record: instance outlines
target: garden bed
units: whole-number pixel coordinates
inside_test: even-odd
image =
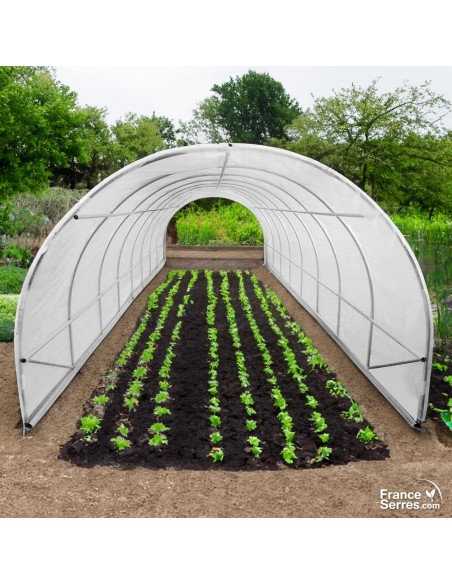
[[[378,437],[344,387],[335,379],[310,341],[290,318],[276,295],[262,285],[248,272],[175,271],[151,296],[146,312],[137,325],[137,331],[118,357],[114,369],[107,374],[84,409],[79,428],[61,450],[61,457],[82,466],[117,465],[129,467],[242,470],[292,468],[309,468],[361,460],[381,460],[389,455],[387,447]]]

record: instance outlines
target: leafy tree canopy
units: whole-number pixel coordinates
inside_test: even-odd
[[[154,113],[152,117],[144,116],[138,116],[132,113],[128,113],[123,120],[118,120],[112,128],[113,133],[119,148],[118,149],[120,166],[123,166],[148,155],[169,147],[173,146],[175,141],[175,134],[173,124],[168,118],[155,116]]]
[[[274,79],[269,74],[250,71],[244,75],[212,87],[212,91],[215,95],[206,99],[194,110],[192,120],[187,124],[181,124],[181,134],[187,143],[193,143],[203,141],[216,142],[229,141],[242,143],[265,144],[269,138],[286,138],[286,126],[302,113],[299,104],[287,94],[282,84]]]
[[[69,165],[71,157],[79,156],[81,150],[81,145],[76,130],[81,121],[80,112],[77,108],[77,95],[66,86],[57,81],[52,70],[45,67],[0,67],[0,202],[21,191],[36,191],[48,185],[52,167],[65,167]]]
[[[312,107],[308,109],[291,124],[288,130],[289,140],[272,140],[271,144],[292,150],[318,160],[342,173],[381,203],[393,202],[397,208],[405,206],[409,200],[415,201],[423,208],[431,211],[444,199],[451,159],[450,140],[442,124],[442,118],[451,111],[451,103],[431,90],[429,81],[419,87],[411,87],[406,84],[390,93],[379,93],[377,79],[370,86],[364,89],[353,85],[349,88],[334,92],[332,97],[316,99]],[[433,193],[433,183],[437,190]]]

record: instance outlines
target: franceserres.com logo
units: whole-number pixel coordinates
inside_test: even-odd
[[[380,508],[384,510],[386,509],[395,510],[436,510],[440,509],[443,499],[441,491],[438,485],[426,479],[421,479],[430,486],[422,490],[410,491],[391,491],[384,488],[380,489]]]

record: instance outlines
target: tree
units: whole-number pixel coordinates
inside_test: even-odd
[[[441,119],[451,111],[451,103],[431,90],[429,81],[419,87],[411,87],[405,84],[391,93],[379,94],[377,79],[367,89],[354,86],[334,93],[332,97],[316,99],[313,106],[294,121],[288,130],[290,140],[273,141],[273,145],[284,147],[316,159],[341,172],[377,200],[404,206],[408,200],[416,201],[421,206],[428,209],[433,200],[425,200],[430,189],[439,189],[439,182],[446,180],[445,167],[450,151]]]
[[[71,156],[67,167],[53,169],[52,184],[74,189],[82,187],[91,189],[104,178],[120,168],[118,148],[113,142],[113,136],[106,119],[107,109],[87,106],[79,108],[79,125],[77,129],[78,141],[78,150]]]
[[[214,85],[211,90],[215,95],[202,101],[194,111],[192,121],[187,124],[182,124],[181,134],[187,142],[192,143],[206,139],[212,142],[230,141],[242,143],[265,144],[269,138],[277,138],[281,139],[286,137],[285,127],[302,113],[299,104],[286,93],[282,84],[274,79],[269,74],[250,71],[241,77],[231,78],[226,82],[220,85]]]
[[[120,167],[126,165],[134,161],[161,150],[167,147],[162,132],[165,133],[167,140],[173,140],[174,135],[174,131],[168,124],[173,124],[166,118],[139,116],[132,113],[128,113],[123,120],[118,120],[112,128],[113,133],[117,144],[119,146],[118,150]]]
[[[37,191],[48,185],[52,168],[57,167],[63,168],[69,166],[71,157],[78,156],[81,150],[81,144],[76,130],[80,124],[80,113],[77,108],[77,95],[66,86],[57,81],[52,70],[44,67],[0,67],[0,202],[21,191]]]

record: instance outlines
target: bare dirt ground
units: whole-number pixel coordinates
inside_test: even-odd
[[[0,343],[0,517],[452,517],[452,438],[428,420],[425,434],[411,429],[382,396],[359,371],[337,345],[262,265],[262,250],[240,249],[186,249],[168,248],[168,265],[143,292],[88,361],[61,397],[33,431],[23,438],[21,429],[12,344]],[[201,471],[135,469],[125,470],[104,467],[80,468],[58,458],[59,448],[73,432],[84,402],[88,399],[102,374],[111,366],[118,350],[131,333],[151,291],[166,278],[168,267],[250,268],[280,295],[292,316],[301,324],[330,366],[360,404],[365,415],[380,437],[389,445],[390,459],[376,462],[359,462],[316,469],[240,472],[215,470]],[[433,488],[426,480],[435,482],[442,490],[443,500],[440,510],[384,510],[380,508],[380,488],[395,491],[424,491]]]

